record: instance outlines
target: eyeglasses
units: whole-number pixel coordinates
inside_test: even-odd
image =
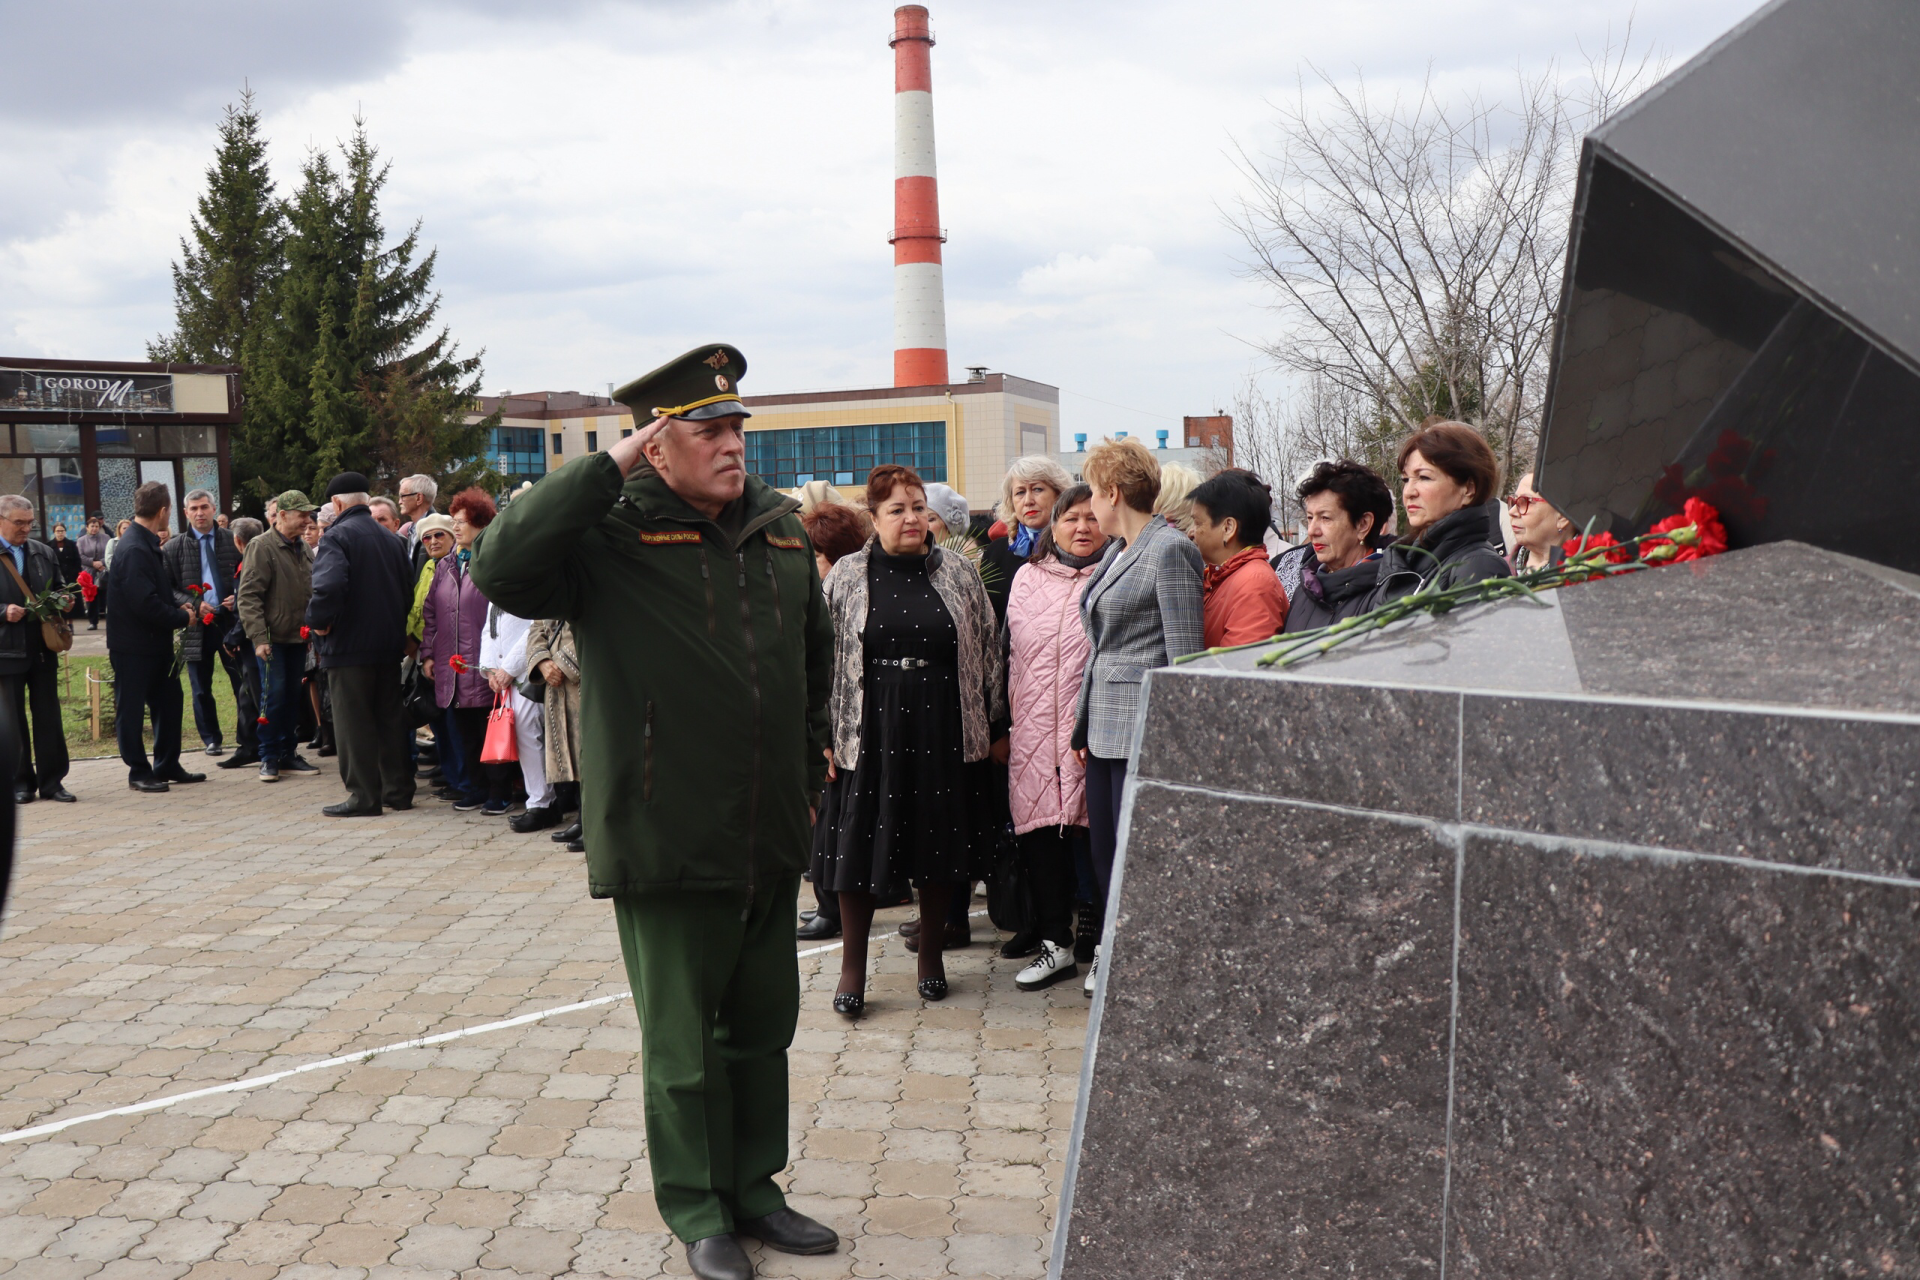
[[[1507,499],[1507,505],[1511,513],[1518,517],[1524,517],[1535,503],[1544,503],[1544,499],[1537,495],[1521,494],[1515,494]]]

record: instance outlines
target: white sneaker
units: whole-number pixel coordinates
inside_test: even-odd
[[[1084,995],[1090,999],[1094,995],[1099,964],[1103,943],[1095,946],[1093,959],[1089,964],[1083,988]]]
[[[1041,990],[1055,983],[1075,976],[1079,972],[1071,949],[1043,940],[1038,955],[1015,978],[1016,986],[1023,991]]]

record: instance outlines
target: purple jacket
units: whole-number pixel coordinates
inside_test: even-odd
[[[454,554],[439,560],[423,606],[423,631],[420,656],[433,662],[436,703],[441,707],[490,707],[494,696],[479,670],[479,652],[489,604]],[[448,661],[458,652],[472,668],[465,673],[456,673]]]

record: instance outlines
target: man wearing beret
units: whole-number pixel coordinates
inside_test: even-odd
[[[348,800],[322,808],[324,815],[340,817],[379,816],[386,808],[410,810],[415,786],[409,755],[399,676],[415,582],[406,542],[372,518],[367,477],[349,471],[333,477],[326,492],[336,515],[314,553],[306,620],[319,664],[326,672],[333,708],[340,776],[349,793]]]
[[[641,1027],[648,1145],[656,1203],[698,1277],[740,1280],[753,1272],[736,1234],[790,1253],[828,1253],[839,1245],[834,1231],[789,1209],[774,1178],[788,1163],[787,1050],[796,1026],[800,985],[792,936],[799,879],[807,859],[813,807],[825,780],[833,632],[796,502],[747,474],[739,384],[746,363],[738,349],[720,343],[699,348],[616,391],[641,427],[612,448],[559,467],[506,507],[472,547],[472,578],[492,602],[520,616],[570,621],[582,672],[581,815],[592,896],[611,899]]]

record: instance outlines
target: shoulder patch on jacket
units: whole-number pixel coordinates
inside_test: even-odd
[[[803,538],[796,536],[787,536],[771,534],[766,534],[766,540],[771,547],[786,549],[804,549],[805,543]]]
[[[702,536],[698,531],[686,530],[684,531],[640,531],[639,536],[641,543],[649,545],[696,544],[702,541]]]

